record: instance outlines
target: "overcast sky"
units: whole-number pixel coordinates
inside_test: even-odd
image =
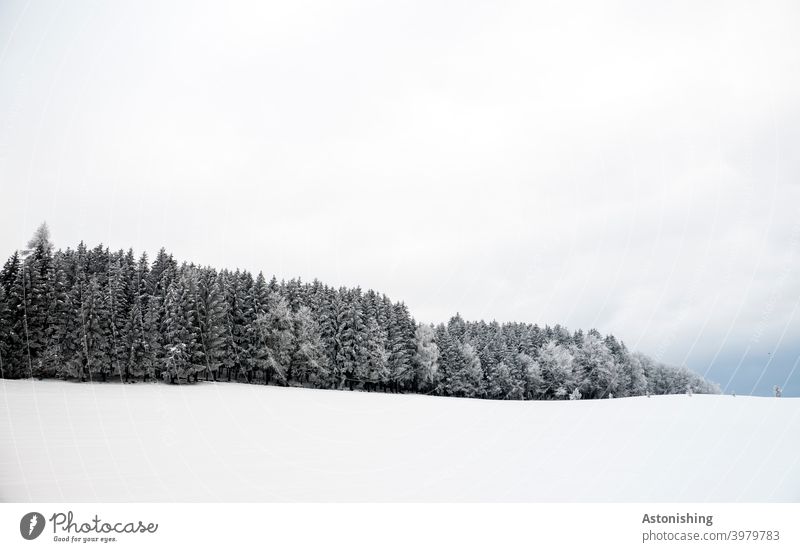
[[[281,2],[35,2],[4,0],[0,6],[0,251],[4,258],[28,239],[38,223],[47,219],[57,247],[75,246],[79,240],[154,253],[163,244],[181,260],[351,286],[374,288],[407,303],[419,321],[441,322],[458,310],[467,319],[561,323],[572,329],[595,327],[660,360],[687,366],[740,393],[768,393],[775,382],[800,395],[800,223],[800,5],[796,2],[447,2],[303,1]]]

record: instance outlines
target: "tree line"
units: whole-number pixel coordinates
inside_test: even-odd
[[[612,335],[604,336],[595,330],[570,332],[560,325],[542,327],[527,323],[469,322],[456,313],[446,324],[417,324],[405,304],[371,290],[327,286],[316,280],[308,284],[298,279],[283,281],[242,270],[221,270],[178,261],[162,248],[150,263],[146,252],[136,257],[133,251],[112,251],[102,245],[54,251],[44,224],[24,250],[14,252],[0,271],[0,376],[4,378],[56,378],[84,381],[158,381],[186,383],[208,380],[355,390],[422,393],[450,396],[501,399],[536,399],[599,398],[691,392],[714,393],[720,389],[686,368],[671,367],[629,349]]]

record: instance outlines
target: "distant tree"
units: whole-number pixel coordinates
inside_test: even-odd
[[[48,251],[52,251],[53,247],[51,240],[49,227],[46,222],[43,222],[36,230],[30,240],[28,241],[27,246],[28,250],[34,250],[38,248],[41,248]]]

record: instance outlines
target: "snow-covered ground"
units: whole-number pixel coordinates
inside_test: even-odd
[[[717,396],[675,396],[594,401],[510,402],[296,389],[225,383],[178,386],[159,384],[91,384],[0,380],[0,501],[799,501],[800,493],[800,399]]]

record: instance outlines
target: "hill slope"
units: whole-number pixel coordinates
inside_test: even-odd
[[[210,383],[189,386],[98,384],[79,384],[54,381],[0,380],[0,501],[795,501],[800,499],[800,399],[685,395],[586,401],[494,401]]]

